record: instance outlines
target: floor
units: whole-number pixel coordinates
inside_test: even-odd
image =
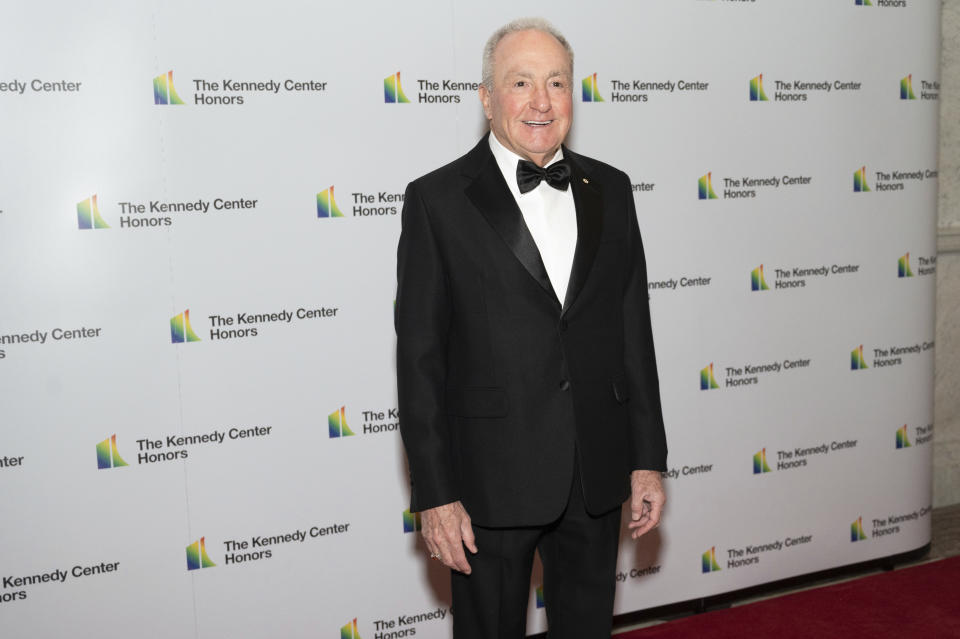
[[[738,606],[791,593],[859,578],[884,571],[881,566],[875,564],[849,569],[831,571],[826,575],[794,579],[785,582],[750,589],[741,594],[708,606],[709,609]],[[932,513],[932,537],[929,552],[915,559],[897,564],[897,568],[901,568],[960,555],[960,504],[934,509]],[[615,619],[614,633],[622,632],[664,623],[691,614],[690,606],[671,606],[663,609],[641,612]]]

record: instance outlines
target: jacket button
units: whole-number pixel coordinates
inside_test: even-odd
[[[569,380],[563,379],[560,385],[560,389],[563,391],[567,391],[570,387],[570,383]]]

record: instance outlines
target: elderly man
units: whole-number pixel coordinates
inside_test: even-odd
[[[666,469],[666,448],[649,314],[645,262],[629,178],[621,171],[562,147],[572,120],[573,52],[566,40],[547,21],[525,18],[496,30],[485,47],[479,96],[492,131],[463,157],[411,183],[406,192],[399,249],[396,318],[400,427],[409,462],[413,510],[422,512],[423,535],[432,557],[451,567],[455,638],[523,638],[533,555],[540,552],[550,638],[592,639],[611,635],[621,504],[630,496],[632,537],[636,538],[658,525],[664,501],[659,471]]]

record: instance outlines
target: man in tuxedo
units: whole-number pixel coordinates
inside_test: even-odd
[[[629,178],[621,171],[562,147],[572,117],[573,53],[565,38],[542,19],[525,19],[508,24],[492,35],[485,48],[480,96],[491,130],[467,155],[410,183],[405,195],[398,255],[398,288],[395,314],[400,427],[409,462],[413,511],[421,511],[423,536],[432,557],[451,567],[455,638],[518,639],[524,636],[530,574],[535,549],[541,555],[550,638],[608,638],[611,631],[621,504],[630,497],[631,534],[635,539],[657,526],[665,499],[659,473],[666,469],[666,447],[649,313],[645,262]]]

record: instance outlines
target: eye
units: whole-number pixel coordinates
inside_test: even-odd
[[[527,82],[524,80],[517,80],[514,84],[515,87],[523,87],[527,85]]]

